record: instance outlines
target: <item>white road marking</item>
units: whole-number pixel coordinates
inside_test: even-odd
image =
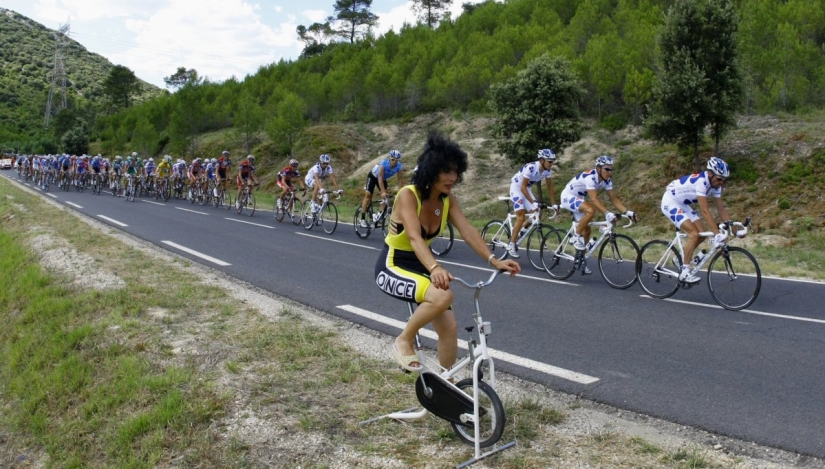
[[[820,324],[825,324],[825,320],[786,315],[782,315],[773,313],[762,312],[748,309],[744,309],[739,311],[731,311],[763,316],[807,322],[819,323]],[[703,303],[693,302],[668,298],[663,300],[666,301],[703,307],[726,310],[718,305],[707,304]],[[655,299],[647,295],[639,295],[644,298]]]
[[[100,218],[105,220],[122,227],[127,227],[128,225],[103,215],[96,215]]]
[[[235,219],[226,217],[226,220],[252,225],[264,228],[270,229],[274,229],[274,227],[245,221]]]
[[[79,205],[67,201],[66,204],[70,205],[79,209],[83,209],[83,207]]]
[[[183,208],[179,207],[176,207],[176,209],[185,211],[198,214],[205,215],[209,215],[208,213],[200,212]]]
[[[163,206],[167,205],[166,204],[154,202],[153,201],[143,200],[143,202],[144,202],[157,205]]]
[[[380,250],[380,249],[372,247],[349,242],[341,241],[325,237],[314,235],[309,234],[298,231],[294,232],[299,235],[318,239],[348,245],[354,246],[371,250]]]
[[[57,196],[50,193],[46,193],[46,195],[56,199],[58,198]]]
[[[582,384],[591,384],[599,381],[599,378],[594,377],[550,365],[540,362],[497,350],[488,347],[488,351],[493,358],[505,361],[520,366]],[[371,320],[403,330],[405,323],[350,305],[341,305],[336,307]],[[437,339],[437,334],[429,329],[421,329],[419,333],[423,336],[433,339]],[[467,350],[467,342],[463,340],[459,340],[459,346]]]
[[[167,240],[162,240],[161,242],[175,248],[201,258],[221,266],[230,266],[231,264],[218,259],[199,252],[188,248]]]

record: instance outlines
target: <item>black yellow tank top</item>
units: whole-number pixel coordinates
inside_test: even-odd
[[[392,225],[385,240],[386,244],[392,248],[407,251],[413,251],[411,244],[402,224],[390,222]],[[446,228],[449,210],[449,196],[444,199],[441,223],[437,232],[433,233],[426,233],[422,225],[422,235],[428,245]],[[417,207],[416,213],[420,216],[422,205],[420,195],[414,185],[407,185],[402,188],[399,193],[404,190],[411,190],[416,199]]]

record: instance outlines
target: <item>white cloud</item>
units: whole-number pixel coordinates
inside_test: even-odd
[[[399,5],[387,12],[374,12],[379,18],[379,24],[375,31],[379,35],[383,35],[391,29],[399,33],[404,23],[415,24],[416,22],[416,16],[412,11],[413,2],[408,1],[406,4]]]
[[[301,14],[312,22],[316,22],[320,23],[325,21],[328,15],[324,10],[304,10]]]
[[[61,23],[68,21],[91,21],[106,18],[125,17],[142,14],[146,11],[151,11],[165,2],[157,0],[149,0],[142,2],[85,0],[39,0],[35,6],[35,10],[40,18]]]
[[[280,6],[280,5],[276,5],[273,7],[275,12],[279,13],[283,11],[283,7]]]

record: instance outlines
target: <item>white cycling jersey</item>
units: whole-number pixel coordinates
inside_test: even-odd
[[[612,190],[613,188],[611,179],[599,181],[598,173],[596,169],[592,169],[579,174],[571,179],[562,191],[560,207],[572,212],[575,220],[579,221],[584,215],[579,209],[581,205],[584,201],[588,190]]]
[[[307,187],[313,188],[315,181],[315,175],[317,174],[319,179],[323,179],[333,174],[333,169],[331,165],[327,165],[326,169],[323,169],[320,165],[320,163],[315,163],[308,171],[304,181]]]
[[[532,186],[541,180],[552,177],[554,170],[543,170],[539,162],[533,162],[524,165],[511,179],[510,191],[510,195],[514,210],[521,210],[532,211],[536,207],[531,202],[525,199],[521,186],[522,182],[527,179],[527,189],[532,200],[536,200],[535,194],[532,191]]]
[[[660,210],[678,229],[685,220],[695,221],[700,219],[700,215],[690,206],[698,202],[698,197],[709,197],[720,198],[722,193],[722,187],[714,189],[710,184],[708,171],[684,176],[669,183],[663,195]]]

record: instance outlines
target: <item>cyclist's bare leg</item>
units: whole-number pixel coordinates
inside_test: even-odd
[[[365,194],[363,200],[362,198],[361,210],[362,208],[361,214],[363,220],[365,218],[364,217],[372,200],[372,194],[369,190],[365,190]]]
[[[583,237],[586,243],[590,238],[591,230],[589,223],[594,219],[596,212],[596,208],[590,203],[585,201],[580,205],[579,210],[584,216],[579,220],[576,232]]]
[[[438,316],[432,321],[433,329],[438,335],[438,344],[437,348],[440,365],[445,369],[453,366],[456,361],[458,344],[457,343],[457,322],[453,311],[449,309],[442,314]]]
[[[705,240],[705,238],[699,236],[699,233],[704,230],[703,224],[701,220],[692,221],[690,220],[684,220],[679,228],[682,231],[687,235],[687,239],[683,247],[684,251],[684,255],[683,264],[686,265],[692,260],[694,251],[699,244]]]
[[[447,312],[453,300],[453,294],[451,290],[442,290],[431,286],[427,290],[424,300],[415,310],[413,314],[408,320],[402,333],[396,338],[395,345],[400,355],[406,356],[415,354],[414,344],[415,336],[420,329]],[[446,336],[451,329],[444,321],[439,321],[439,326],[443,326],[445,334],[444,340],[448,340]],[[439,350],[440,362],[444,362],[441,358],[442,348],[442,338],[439,334]],[[454,343],[457,338],[454,325],[451,339]],[[449,348],[445,348],[445,359],[449,358]],[[455,359],[455,350],[453,350],[453,363]],[[450,311],[453,323],[455,319]],[[410,366],[418,366],[415,362]]]
[[[520,209],[515,211],[516,217],[516,221],[514,225],[513,230],[510,241],[515,244],[518,238],[519,233],[526,220],[526,209]]]

